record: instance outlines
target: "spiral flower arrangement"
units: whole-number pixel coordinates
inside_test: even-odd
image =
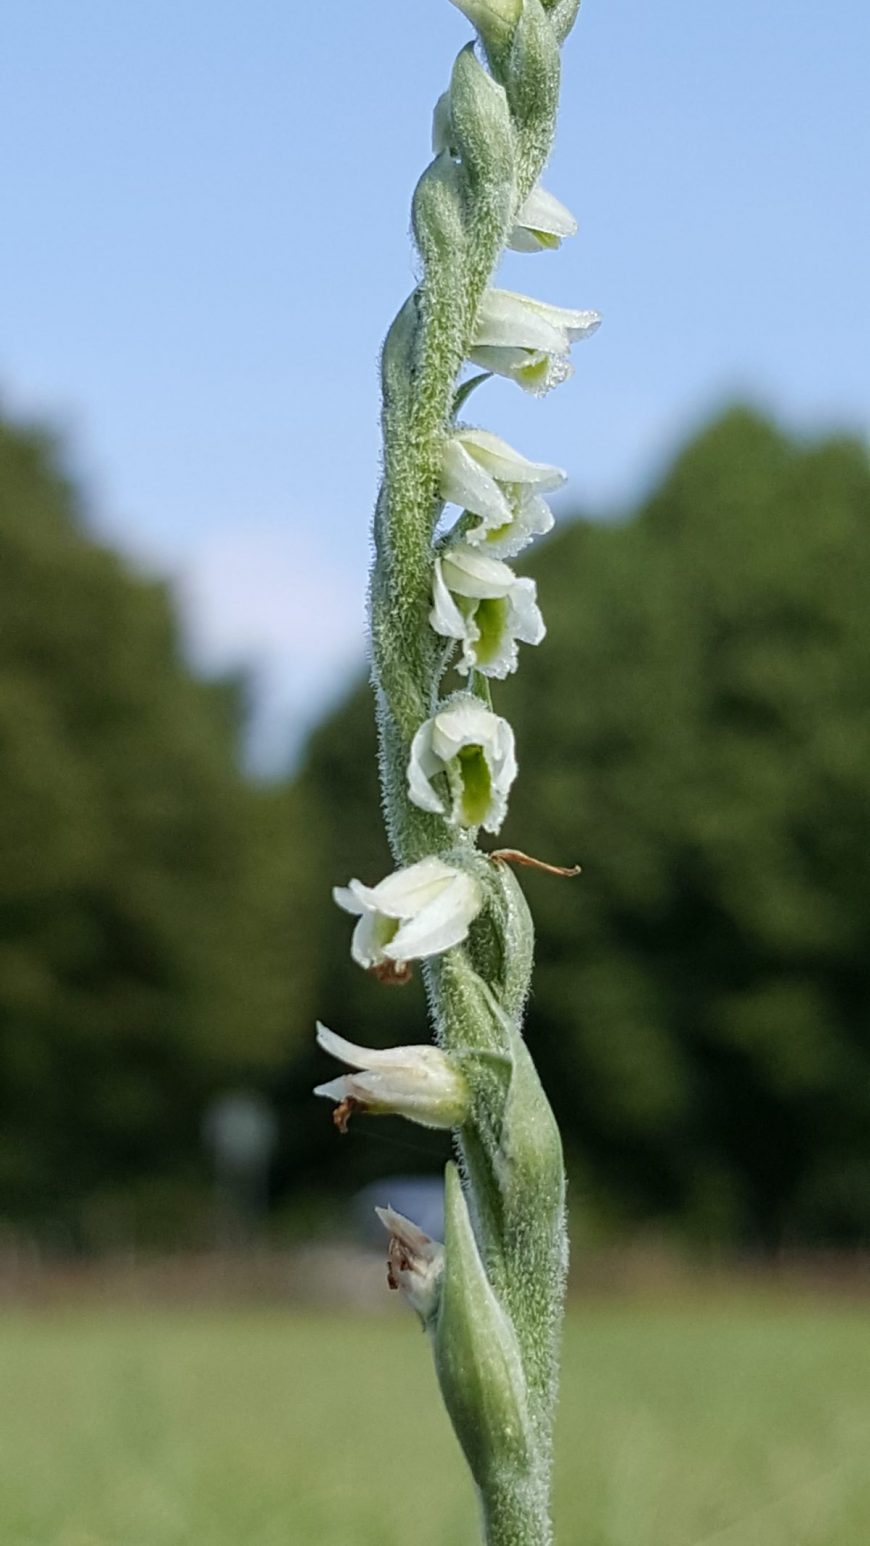
[[[520,1028],[532,970],[534,925],[510,862],[526,855],[477,847],[478,834],[499,832],[517,771],[513,731],[492,706],[491,685],[517,669],[522,645],[538,645],[546,632],[533,581],[516,575],[509,561],[553,524],[544,495],[565,482],[562,470],[524,457],[490,430],[464,422],[469,395],[496,373],[532,394],[544,394],[569,376],[571,345],[594,332],[600,317],[492,287],[489,282],[504,247],[531,254],[553,249],[576,230],[574,218],[539,182],[556,132],[561,46],[574,23],[580,0],[454,0],[477,30],[478,42],[462,49],[433,115],[433,156],[413,197],[413,232],[421,263],[420,281],[389,328],[382,355],[383,478],[374,518],[375,559],[371,579],[371,645],[385,819],[397,870],[372,886],[355,879],[333,894],[354,918],[353,959],[386,983],[401,984],[422,960],[437,1044],[373,1051],[318,1027],[320,1045],[352,1070],[320,1086],[343,1130],[356,1111],[395,1113],[454,1133],[458,1163],[447,1166],[443,1245],[388,1208],[379,1211],[389,1235],[388,1283],[402,1291],[430,1334],[442,1396],[479,1492],[484,1537],[490,1546],[546,1546],[553,1541],[549,1501],[559,1342],[567,1255],[560,1135]],[[448,535],[438,536],[447,504],[460,511]]]

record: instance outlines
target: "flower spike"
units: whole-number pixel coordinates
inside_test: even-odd
[[[490,686],[518,668],[520,642],[536,645],[546,633],[533,582],[506,563],[554,524],[546,496],[566,481],[562,469],[522,456],[495,433],[458,422],[473,391],[496,373],[539,396],[571,375],[570,348],[598,327],[598,313],[556,306],[491,285],[505,244],[523,253],[554,249],[577,229],[572,213],[539,184],[556,126],[562,45],[580,0],[452,0],[479,33],[460,50],[432,120],[433,159],[416,184],[410,222],[418,257],[415,286],[387,332],[382,354],[383,477],[375,512],[370,607],[372,676],[377,706],[380,776],[387,830],[396,870],[372,887],[355,878],[332,894],[354,920],[351,956],[383,982],[401,983],[421,959],[436,1045],[367,1049],[318,1027],[318,1044],[346,1066],[315,1093],[336,1103],[332,1118],[343,1132],[355,1111],[397,1113],[427,1126],[451,1130],[461,1167],[446,1170],[444,1247],[391,1208],[377,1210],[389,1234],[388,1283],[408,1300],[429,1332],[440,1389],[478,1489],[483,1534],[491,1546],[553,1546],[549,1493],[566,1250],[563,1165],[560,1136],[520,1027],[531,978],[535,930],[513,865],[552,869],[510,847],[488,854],[477,846],[477,833],[500,831],[517,770],[513,731],[490,703]],[[468,688],[445,693],[442,678],[453,659]],[[452,532],[442,536],[443,505],[460,509]]]

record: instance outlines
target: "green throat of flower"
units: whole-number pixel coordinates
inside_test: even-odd
[[[461,749],[458,755],[460,767],[461,794],[460,800],[463,825],[476,826],[481,824],[489,811],[492,794],[492,781],[489,767],[481,745],[470,745]]]
[[[489,664],[497,657],[503,641],[509,605],[507,597],[484,598],[479,601],[474,616],[474,622],[480,634],[475,647],[478,662],[483,665]]]

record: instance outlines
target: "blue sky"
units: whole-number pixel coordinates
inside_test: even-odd
[[[470,29],[448,0],[311,0],[126,0],[5,0],[0,84],[4,234],[0,250],[0,393],[8,411],[47,418],[67,432],[98,530],[177,587],[193,658],[210,669],[245,661],[259,673],[262,746],[290,747],[361,655],[369,518],[378,468],[376,353],[389,320],[415,280],[407,229],[410,192],[428,156],[431,108]],[[826,7],[785,0],[586,0],[565,53],[561,130],[546,182],[577,214],[581,233],[557,254],[509,255],[501,281],[558,303],[600,308],[605,326],[576,352],[576,377],[539,403],[506,383],[492,383],[473,399],[478,420],[532,456],[567,466],[572,480],[561,506],[616,510],[647,484],[685,431],[725,398],[747,393],[799,428],[844,424],[865,433],[870,416],[870,206],[870,12],[857,0]]]

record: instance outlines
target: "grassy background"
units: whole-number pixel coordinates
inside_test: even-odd
[[[0,1535],[4,1546],[471,1546],[476,1540],[472,1494],[436,1394],[425,1340],[408,1316],[323,1318],[281,1311],[73,1311],[7,1314],[0,1328]],[[866,1546],[870,1538],[870,1314],[865,1308],[824,1308],[740,1297],[702,1305],[576,1305],[569,1320],[558,1436],[557,1518],[560,1546]]]

